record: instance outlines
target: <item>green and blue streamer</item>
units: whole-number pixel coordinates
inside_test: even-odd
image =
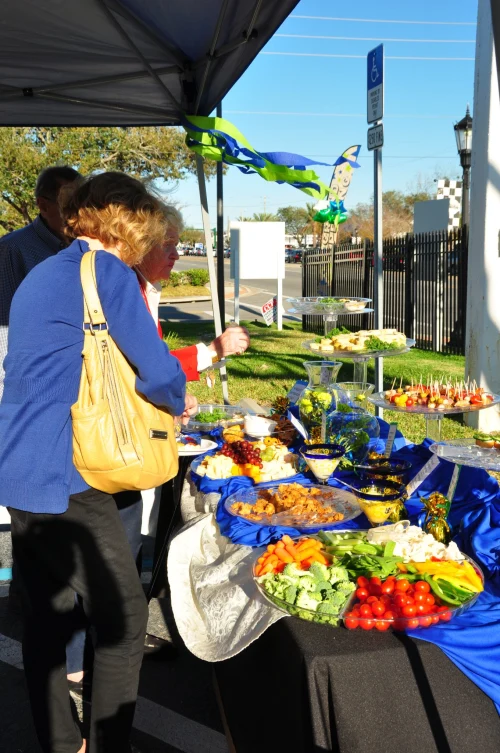
[[[330,189],[319,178],[313,169],[309,169],[311,165],[333,166],[329,163],[317,162],[303,156],[286,152],[259,152],[255,150],[237,128],[227,120],[219,118],[185,115],[181,123],[187,132],[186,141],[187,146],[202,157],[238,167],[241,172],[248,174],[256,173],[266,180],[282,184],[286,183],[315,198],[322,198],[328,195]],[[359,167],[357,161],[350,159],[350,164],[354,167]],[[342,155],[334,164],[347,160]]]

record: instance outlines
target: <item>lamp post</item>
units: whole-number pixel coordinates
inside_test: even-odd
[[[460,157],[460,163],[463,170],[462,195],[462,226],[468,226],[469,222],[469,202],[470,180],[471,157],[472,135],[472,125],[473,121],[469,111],[469,106],[467,105],[466,113],[465,117],[454,125],[454,128],[458,153]]]

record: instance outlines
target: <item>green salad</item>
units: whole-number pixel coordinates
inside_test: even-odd
[[[194,420],[200,423],[215,423],[222,420],[226,420],[232,417],[222,409],[216,409],[211,412],[200,412],[194,416]]]

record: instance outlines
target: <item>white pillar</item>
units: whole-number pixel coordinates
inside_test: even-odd
[[[474,96],[471,182],[466,344],[466,375],[492,392],[500,393],[500,254],[499,250],[500,214],[500,106],[497,71],[492,29],[490,0],[479,0],[476,49]],[[466,422],[485,431],[500,430],[500,411],[496,406],[468,416]]]

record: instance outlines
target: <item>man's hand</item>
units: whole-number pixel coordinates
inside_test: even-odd
[[[215,352],[220,359],[234,354],[238,355],[246,351],[250,342],[249,332],[243,327],[235,326],[227,329],[209,345],[209,349]]]
[[[198,412],[198,402],[196,397],[190,394],[186,394],[185,399],[185,408],[183,413],[179,418],[183,425],[187,425],[190,417],[194,415]]]

